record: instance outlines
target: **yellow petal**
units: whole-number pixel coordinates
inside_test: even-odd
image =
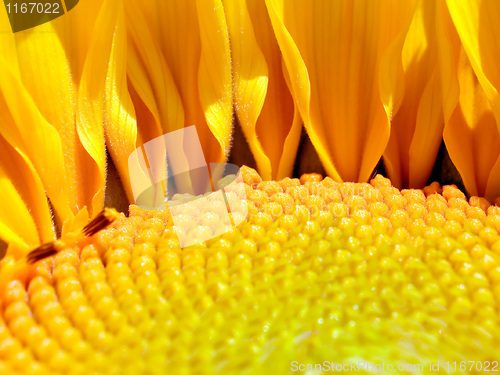
[[[61,233],[61,238],[69,234],[69,233],[81,231],[81,228],[88,224],[89,220],[89,213],[86,207],[84,207],[72,218],[67,220],[63,223]]]
[[[220,1],[198,3],[194,1],[178,2],[171,1],[155,3],[144,7],[137,1],[126,2],[127,20],[130,33],[128,48],[128,74],[131,84],[129,89],[136,113],[138,132],[138,146],[154,138],[186,126],[195,125],[200,138],[206,160],[210,162],[224,161],[229,150],[232,116],[231,70],[228,38],[223,9]],[[179,190],[192,191],[194,187],[200,185],[195,176],[180,176],[175,169],[183,169],[188,161],[185,154],[180,151],[170,165]],[[166,152],[160,152],[157,159],[147,160],[151,169],[164,173],[166,159],[161,156]],[[200,27],[206,29],[201,37]],[[203,15],[199,20],[198,11]]]
[[[395,96],[394,100],[399,103],[391,122],[391,136],[384,154],[384,161],[388,175],[397,187],[424,187],[432,171],[441,141],[444,124],[442,112],[441,93],[441,84],[437,59],[438,55],[438,48],[434,32],[436,25],[436,2],[424,0],[420,2],[414,14],[412,22],[407,34],[402,51],[400,50],[403,73],[399,78],[403,81],[403,90],[400,94]],[[395,54],[394,59],[399,59]]]
[[[379,92],[379,74],[381,57],[392,41],[406,30],[413,2],[366,2],[340,1],[328,2],[278,1],[266,0],[269,13],[290,77],[293,95],[299,106],[300,112],[309,135],[328,174],[335,178],[353,181],[366,181],[382,155],[389,138],[389,123]]]
[[[298,48],[283,21],[284,4],[280,2],[265,0],[266,5],[270,21],[279,47],[282,55],[283,63],[283,71],[295,104],[306,127],[309,131],[310,118],[309,117],[310,107],[311,85],[306,66]],[[340,176],[335,168],[327,151],[315,132],[309,132],[309,136],[313,142],[323,164],[328,174],[336,180],[341,180]],[[294,122],[297,117],[294,113]]]
[[[18,56],[20,75],[24,85],[44,117],[59,133],[64,153],[64,162],[66,178],[66,187],[65,194],[74,214],[78,212],[79,208],[89,203],[85,199],[88,178],[86,165],[93,162],[79,140],[75,124],[76,98],[76,89],[72,74],[75,70],[69,63],[67,54],[51,21],[35,28],[16,33],[17,56]]]
[[[486,148],[486,147],[490,147],[490,151],[494,154],[492,155],[486,155],[485,158],[489,158],[493,159],[495,154],[497,155],[496,160],[489,170],[489,177],[487,180],[485,192],[482,196],[487,197],[490,201],[494,202],[496,198],[500,197],[500,152],[496,153],[495,151],[500,149],[500,134],[498,131],[498,121],[497,124],[497,131],[492,129],[486,130],[485,139],[488,135],[492,136],[492,139],[486,139],[482,145]]]
[[[42,185],[33,169],[24,157],[9,145],[4,138],[0,135],[0,146],[2,150],[2,157],[0,161],[0,190],[2,194],[2,203],[0,207],[0,238],[8,243],[13,242],[35,247],[42,240],[51,240],[54,236],[52,229],[50,213]],[[36,219],[40,220],[38,224],[41,231],[42,239],[38,234]]]
[[[137,132],[137,128],[135,111],[131,97],[128,91],[127,76],[127,66],[126,62],[127,52],[127,38],[125,26],[125,16],[121,5],[118,10],[117,21],[117,25],[113,41],[109,59],[109,66],[106,78],[105,103],[104,110],[104,124],[107,148],[119,174],[129,202],[134,202],[128,165],[128,158],[136,148]]]
[[[93,183],[88,184],[100,173],[90,167],[94,163],[91,157],[81,143],[75,122],[77,87],[85,58],[95,18],[101,3],[92,0],[67,15],[51,22],[15,34],[16,47],[14,51],[16,59],[9,58],[10,66],[22,81],[27,91],[43,116],[60,135],[60,146],[64,156],[63,167],[57,172],[61,181],[56,184],[59,190],[63,189],[64,193],[58,199],[65,199],[71,210],[71,214],[67,213],[63,214],[59,203],[53,202],[57,213],[63,222],[79,211],[82,206],[91,204],[92,197],[95,193]],[[50,188],[48,195],[52,198]],[[8,38],[3,35],[2,39]]]
[[[85,62],[91,42],[92,35],[96,32],[99,33],[99,29],[94,31],[96,22],[101,6],[105,3],[101,0],[85,0],[79,2],[77,6],[63,16],[56,19],[50,22],[51,26],[57,33],[58,38],[63,47],[71,67],[71,73],[75,86],[79,86],[81,79]]]
[[[179,93],[184,111],[184,126],[195,125],[202,144],[204,154],[208,162],[222,162],[228,155],[231,130],[232,114],[231,70],[228,38],[223,9],[220,1],[214,0],[197,2],[193,0],[183,1],[170,0],[158,2],[157,15],[160,19],[160,45],[167,64]]]
[[[198,87],[201,105],[208,127],[218,142],[218,147],[213,144],[208,153],[208,160],[224,161],[229,153],[233,113],[231,59],[227,26],[224,11],[221,0],[197,0],[197,9],[200,32],[201,53],[198,74]]]
[[[458,103],[444,129],[444,139],[451,159],[461,175],[466,189],[470,195],[484,196],[492,201],[500,192],[500,175],[497,170],[500,159],[500,136],[492,107],[483,88],[470,63],[463,48],[459,56],[458,75],[460,94]]]
[[[500,3],[495,0],[469,1],[465,0],[453,1],[447,0],[448,8],[452,19],[469,60],[482,87],[486,96],[493,105],[493,109],[500,130],[500,97],[498,93],[500,86],[500,68],[498,62],[500,59],[500,25],[498,21],[500,18]]]
[[[0,82],[0,132],[7,142],[28,158],[35,168],[58,215],[62,220],[73,216],[68,200],[65,187],[67,186],[62,147],[58,132],[49,124],[41,114],[29,94],[24,88],[19,76],[14,73],[13,69],[0,57],[0,68],[2,75]]]
[[[116,2],[106,1],[98,15],[96,22],[99,32],[93,33],[87,57],[83,69],[81,82],[78,92],[76,122],[78,135],[83,146],[93,160],[85,163],[85,168],[82,172],[86,178],[85,184],[87,184],[85,200],[87,206],[92,208],[91,215],[95,214],[101,210],[104,202],[104,194],[106,170],[106,154],[103,125],[104,121],[103,115],[106,84],[106,78],[110,57],[114,33],[116,28],[118,13],[115,6],[110,6],[110,4],[116,5]]]
[[[283,73],[283,63],[278,45],[275,38],[264,1],[228,1],[224,3],[230,35],[233,70],[233,81],[235,106],[239,121],[257,164],[259,170],[264,179],[278,178],[291,175],[300,136],[301,121],[297,111],[294,117],[294,104]]]
[[[160,47],[160,36],[153,34],[153,30],[149,26],[154,20],[146,17],[153,17],[136,1],[130,1],[125,5],[130,37],[127,46],[128,64],[127,71],[131,84],[129,89],[135,110],[137,122],[137,145],[134,145],[134,149],[164,134],[180,129],[184,126],[184,112],[180,95]],[[166,172],[166,150],[158,150],[157,152],[147,155],[146,162],[154,179]],[[187,163],[185,155],[179,153],[171,164],[173,175]],[[186,191],[191,191],[191,180],[176,178],[176,182]],[[140,180],[148,171],[141,171],[137,168],[134,176],[129,177]],[[160,184],[156,186],[159,191],[152,192],[158,197],[163,194],[164,186]]]
[[[37,230],[38,234],[37,242],[29,241],[25,241],[27,244],[34,245],[55,239],[55,231],[48,202],[45,194],[45,190],[40,178],[30,160],[18,150],[15,150],[0,134],[0,148],[2,151],[2,156],[0,159],[0,168],[9,181],[16,190],[28,209]],[[21,232],[16,233],[22,238],[25,230],[21,228]],[[17,211],[11,211],[11,217],[15,216]],[[8,216],[4,224],[10,225]],[[10,200],[6,197],[4,197],[6,203]]]
[[[490,80],[494,75],[486,76],[485,64],[488,59],[483,59],[483,53],[487,55],[491,54],[477,47],[483,43],[482,38],[488,39],[479,28],[478,22],[483,19],[485,30],[493,28],[494,24],[483,18],[487,7],[491,13],[495,14],[494,4],[486,2],[479,9],[475,4],[461,3],[464,8],[457,7],[455,3],[448,2],[446,7],[442,5],[439,9],[441,19],[437,30],[438,42],[441,47],[439,51],[440,69],[442,83],[445,124],[443,137],[451,159],[459,171],[469,195],[484,196],[491,200],[500,195],[500,147],[498,101],[498,93]],[[496,48],[492,43],[491,48]]]
[[[0,56],[14,69],[16,74],[19,74],[17,57],[15,41],[14,35],[12,32],[7,13],[3,7],[0,7]]]
[[[439,46],[438,51],[439,74],[441,78],[442,104],[443,108],[444,122],[447,123],[455,108],[458,102],[459,94],[459,86],[457,74],[458,70],[459,55],[461,50],[459,37],[453,24],[447,7],[445,2],[439,1],[437,4],[437,18],[440,22],[436,22],[436,39]]]
[[[254,35],[254,30],[247,7],[246,1],[242,0],[226,1],[224,5],[231,42],[231,55],[233,67],[233,83],[235,110],[241,127],[256,161],[258,168],[265,180],[271,178],[271,164],[258,139],[256,132],[256,123],[264,103],[268,86],[268,69],[266,61]]]
[[[150,20],[145,17],[144,10],[136,0],[125,3],[126,19],[130,36],[127,48],[128,66],[128,74],[134,90],[155,120],[155,125],[145,119],[144,124],[139,126],[139,132],[144,126],[145,134],[141,137],[144,143],[164,133],[182,128],[184,124],[184,113],[181,100],[170,71],[162,54],[159,36],[153,34],[149,26]],[[144,109],[136,113],[139,118]]]

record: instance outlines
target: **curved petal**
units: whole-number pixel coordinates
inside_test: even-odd
[[[444,139],[451,159],[461,174],[465,187],[470,195],[483,196],[492,201],[500,192],[500,174],[496,172],[500,159],[500,136],[492,107],[488,99],[485,91],[480,83],[463,48],[459,56],[458,77],[460,92],[459,101],[444,129]]]
[[[58,215],[62,220],[74,216],[67,197],[67,181],[64,164],[63,151],[59,134],[45,119],[40,113],[37,107],[21,82],[20,77],[16,75],[9,65],[0,56],[0,69],[2,73],[2,79],[0,79],[0,133],[10,145],[29,158],[35,168]]]
[[[128,61],[128,74],[134,90],[153,117],[156,124],[153,129],[147,130],[143,141],[146,142],[165,133],[182,128],[184,124],[184,113],[181,100],[170,71],[160,48],[158,36],[153,34],[153,30],[149,27],[150,21],[137,1],[125,2],[126,18],[130,39],[127,53]],[[141,123],[139,130],[143,127]]]
[[[305,125],[307,130],[309,131],[310,115],[311,84],[306,66],[298,48],[291,34],[285,25],[283,19],[284,6],[283,2],[269,0],[265,0],[266,6],[271,23],[283,60],[283,71],[288,85],[296,106]],[[328,150],[324,146],[315,132],[309,132],[309,137],[311,138],[328,174],[337,180],[341,179],[331,160]]]
[[[21,242],[29,246],[33,246],[55,239],[55,233],[48,203],[45,194],[43,185],[34,168],[27,157],[12,147],[0,134],[0,147],[2,154],[0,161],[0,189],[3,201],[0,207],[0,238],[7,242]]]
[[[181,99],[184,112],[184,126],[195,125],[200,139],[207,162],[219,162],[224,161],[229,150],[232,118],[231,66],[229,48],[229,42],[224,17],[224,13],[220,0],[198,1],[193,0],[183,1],[167,0],[158,3],[157,14],[160,18],[159,27],[160,33],[159,40],[163,55],[171,73]]]
[[[19,74],[19,65],[17,59],[15,40],[14,34],[12,32],[7,13],[2,6],[0,8],[0,56],[14,69],[16,74]]]
[[[283,63],[279,47],[275,38],[264,1],[249,1],[240,0],[224,2],[228,22],[231,44],[235,108],[239,121],[263,179],[279,178],[291,175],[300,138],[301,122],[298,112],[294,115],[294,103],[283,72]]]
[[[103,5],[96,21],[98,32],[94,33],[91,40],[87,57],[83,69],[81,82],[78,92],[76,122],[78,135],[83,146],[93,160],[85,163],[85,169],[81,172],[86,179],[87,190],[85,200],[88,206],[92,207],[91,215],[94,215],[102,209],[104,202],[104,194],[106,174],[106,155],[104,133],[104,119],[103,114],[106,95],[106,81],[114,35],[116,30],[118,16],[121,8],[116,9],[117,1],[106,1]]]
[[[500,152],[499,152],[496,160],[489,171],[489,177],[487,180],[485,192],[484,197],[488,198],[491,202],[495,202],[500,196]],[[493,142],[491,139],[487,139],[486,142],[490,142],[483,145],[486,147],[496,147],[491,149],[493,151],[493,155],[496,155],[494,150],[498,150],[500,147],[500,135],[498,132],[494,132],[494,130],[490,130],[489,134],[493,134]],[[490,154],[489,157],[494,158]],[[498,128],[498,122],[497,125]],[[488,133],[485,134],[488,135]]]
[[[193,0],[184,2],[169,1],[149,4],[144,7],[138,1],[126,1],[126,9],[129,38],[127,47],[128,63],[127,71],[131,84],[129,88],[137,119],[137,147],[161,135],[195,124],[204,151],[204,155],[208,162],[219,162],[225,160],[229,151],[232,120],[231,68],[228,37],[222,5],[220,1],[197,2]],[[196,177],[177,174],[175,169],[183,169],[188,160],[181,152],[169,158],[176,184],[184,191],[192,191],[194,186],[200,185]],[[157,160],[147,160],[153,170],[162,171],[166,168],[165,159],[159,154]],[[198,19],[198,12],[204,16]]]
[[[387,148],[384,153],[384,160],[388,174],[394,185],[400,188],[405,187],[424,187],[432,171],[441,142],[444,125],[441,100],[441,83],[439,79],[439,66],[437,62],[438,47],[435,39],[436,16],[436,2],[425,0],[420,2],[415,12],[402,49],[400,59],[403,66],[403,73],[400,78],[404,83],[400,98],[396,94],[395,101],[400,103],[391,121],[391,134]],[[397,54],[394,59],[398,59]]]
[[[500,195],[500,158],[499,95],[493,84],[497,67],[490,66],[491,55],[499,53],[496,42],[490,40],[491,51],[485,51],[484,44],[491,37],[484,34],[489,32],[493,35],[498,32],[494,23],[485,12],[495,15],[499,8],[493,2],[485,1],[477,4],[460,2],[446,2],[447,7],[441,5],[441,21],[438,25],[439,54],[442,85],[445,126],[443,135],[450,157],[463,179],[465,187],[470,195],[484,196],[491,200]]]
[[[15,48],[12,53],[16,58],[8,57],[10,67],[36,106],[39,112],[52,128],[46,130],[54,135],[53,129],[59,136],[54,140],[59,146],[53,147],[54,159],[58,158],[59,149],[63,154],[63,163],[50,166],[53,182],[46,181],[45,173],[38,168],[48,169],[41,160],[33,161],[43,180],[56,211],[62,222],[78,212],[81,207],[91,204],[92,198],[96,192],[92,181],[102,174],[92,167],[93,160],[82,143],[82,139],[88,143],[85,134],[81,140],[80,135],[86,132],[76,128],[75,119],[78,84],[86,57],[94,20],[101,5],[101,1],[89,0],[85,5],[74,10],[68,14],[53,21],[15,34]],[[31,150],[25,154],[33,157]],[[59,192],[55,194],[53,184]],[[23,137],[32,138],[29,133]],[[20,125],[16,117],[16,127]],[[105,165],[101,165],[101,169],[105,170]],[[9,38],[5,34],[2,39]],[[47,149],[43,153],[48,154]]]
[[[61,146],[64,151],[64,161],[66,180],[66,196],[74,214],[83,205],[85,205],[84,196],[86,185],[82,183],[82,172],[85,168],[85,163],[92,162],[81,143],[77,134],[75,123],[76,97],[76,88],[73,82],[72,72],[63,46],[51,22],[35,28],[16,33],[17,54],[19,63],[20,76],[24,85],[43,116],[60,134]]]
[[[130,203],[134,203],[128,165],[128,158],[136,148],[137,134],[137,126],[135,110],[128,90],[127,75],[127,37],[125,25],[125,17],[122,5],[118,10],[117,21],[117,25],[111,49],[106,80],[104,111],[104,125],[107,149],[116,166],[129,201]]]
[[[351,181],[367,181],[382,154],[389,139],[389,122],[379,92],[379,75],[381,58],[392,41],[407,29],[414,2],[364,1],[308,2],[304,1],[277,1],[267,0],[269,14],[293,84],[293,97],[297,100],[306,129],[329,175]],[[304,74],[308,74],[310,86],[306,84]],[[301,77],[297,83],[297,76]]]
[[[62,237],[63,237],[73,232],[80,231],[85,225],[89,223],[90,216],[88,211],[86,207],[84,207],[72,218],[65,221],[62,226],[61,231]]]
[[[256,161],[259,170],[265,179],[269,179],[271,175],[271,166],[269,158],[265,155],[262,146],[257,137],[255,126],[265,100],[268,86],[268,68],[264,57],[257,43],[254,33],[254,29],[247,8],[246,1],[242,0],[224,2],[225,9],[231,42],[231,55],[233,67],[233,83],[235,110],[241,127]]]
[[[444,0],[437,2],[437,19],[439,20],[436,24],[436,39],[439,46],[438,51],[438,58],[439,72],[441,79],[442,102],[444,119],[446,124],[455,109],[458,102],[459,95],[458,70],[458,65],[460,50],[460,41],[458,35],[450,17],[448,9]]]
[[[149,13],[137,1],[130,1],[125,4],[127,25],[129,25],[129,42],[127,46],[128,61],[127,66],[128,75],[131,84],[129,88],[137,119],[137,145],[134,145],[134,149],[164,134],[180,129],[184,126],[184,111],[180,95],[160,47],[160,36],[154,34],[155,29],[150,26],[154,18],[148,19],[158,12]],[[149,155],[146,161],[152,170],[163,174],[167,168],[165,150],[154,155]],[[170,164],[175,175],[178,167],[187,163],[185,155],[178,154],[176,160]],[[191,181],[177,177],[175,181],[186,189],[190,191]],[[160,183],[157,197],[164,193],[165,187]],[[128,157],[124,161],[128,161]]]
[[[71,67],[71,73],[75,86],[79,87],[82,76],[84,65],[87,58],[88,51],[91,46],[91,38],[94,33],[99,33],[100,31],[95,29],[95,25],[98,18],[99,12],[101,7],[105,2],[101,0],[85,0],[79,2],[77,6],[72,9],[63,16],[56,19],[50,22],[51,26],[55,30],[64,50]]]
[[[483,88],[485,94],[489,101],[494,104],[493,108],[498,126],[500,131],[500,97],[498,91],[500,87],[500,68],[498,62],[500,59],[500,26],[498,21],[500,18],[500,3],[495,0],[469,1],[465,0],[453,1],[447,0],[447,5],[452,19],[464,48],[467,54],[478,80]]]
[[[208,161],[212,160],[225,161],[229,153],[232,128],[233,109],[231,56],[230,52],[228,31],[224,11],[221,0],[197,0],[197,7],[198,19],[200,30],[201,53],[198,74],[198,86],[200,101],[208,127],[218,142],[217,148],[213,143],[206,156]]]

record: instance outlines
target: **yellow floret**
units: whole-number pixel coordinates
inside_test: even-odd
[[[243,223],[233,228],[225,218],[224,203],[208,200],[206,207],[185,197],[176,197],[177,203],[187,203],[186,211],[179,215],[176,228],[169,211],[149,211],[130,205],[129,218],[121,214],[114,223],[85,241],[72,244],[50,258],[29,266],[17,253],[10,253],[0,262],[0,369],[2,374],[287,374],[302,363],[305,374],[309,365],[320,364],[324,372],[333,367],[377,371],[385,363],[385,372],[431,374],[438,362],[442,373],[474,372],[469,361],[500,370],[500,324],[500,209],[482,198],[467,198],[457,187],[433,184],[422,190],[398,190],[386,179],[378,175],[368,184],[338,183],[315,174],[278,181],[263,181],[255,171],[245,167],[241,169],[244,182],[229,188],[226,197],[233,221],[248,212]],[[188,238],[213,238],[183,248],[179,241]]]

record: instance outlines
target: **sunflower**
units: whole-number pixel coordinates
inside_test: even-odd
[[[220,0],[150,1],[85,0],[64,15],[33,28],[12,33],[7,8],[0,10],[0,187],[4,200],[0,208],[0,237],[5,245],[0,263],[0,370],[4,373],[267,373],[349,371],[448,372],[497,371],[500,342],[500,209],[495,203],[500,195],[500,73],[498,69],[500,4],[494,0],[463,1],[425,0],[391,1]],[[214,185],[224,191],[225,200],[193,199],[203,182],[196,173],[176,174],[176,164],[147,153],[155,139],[194,126],[207,164],[231,162],[242,166],[235,183]],[[171,186],[192,193],[167,199],[190,205],[184,207],[181,235],[171,209],[152,209],[167,198]],[[149,176],[154,195],[150,209],[136,206],[137,192],[147,188],[139,175]],[[447,154],[463,191],[439,176],[443,154]],[[191,165],[186,148],[172,156],[179,165]],[[134,169],[134,157],[149,154],[141,168]],[[205,239],[185,247],[182,240],[192,235]],[[167,184],[157,176],[175,175]]]

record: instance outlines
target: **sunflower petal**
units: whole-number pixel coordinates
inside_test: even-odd
[[[454,1],[447,0],[447,5],[452,19],[469,60],[478,80],[480,83],[488,100],[493,104],[493,108],[500,131],[500,97],[498,91],[500,87],[500,68],[498,62],[500,59],[500,26],[498,22],[500,18],[500,3],[495,0],[469,1],[464,0]]]
[[[43,116],[59,133],[61,146],[64,157],[63,167],[59,172],[64,188],[64,197],[68,202],[73,215],[83,206],[90,203],[86,197],[93,194],[88,188],[89,170],[88,165],[94,162],[81,143],[75,126],[76,96],[77,86],[82,68],[81,62],[86,58],[88,43],[86,41],[92,33],[92,25],[101,2],[92,0],[66,16],[45,24],[15,34],[16,48],[14,52],[17,59],[16,63],[11,59],[11,67],[14,72],[20,71],[18,75]],[[54,204],[62,222],[72,216],[68,214],[61,215],[58,205]]]
[[[75,134],[74,125],[75,91],[71,71],[65,50],[51,22],[49,22],[35,28],[16,33],[15,38],[20,72],[24,85],[37,105],[40,111],[47,121],[57,129],[59,133],[69,139],[65,143],[70,143]],[[75,147],[72,144],[69,150]],[[72,155],[75,152],[68,152]]]
[[[298,111],[294,111],[294,104],[283,73],[283,63],[278,45],[275,38],[264,1],[248,1],[241,0],[224,2],[230,35],[233,67],[233,79],[235,106],[239,121],[262,176],[266,179],[277,178],[291,175],[300,138],[301,122]]]
[[[193,0],[183,1],[169,0],[158,2],[157,15],[162,18],[159,23],[160,43],[163,55],[172,75],[180,97],[184,111],[184,121],[183,126],[195,125],[197,132],[202,143],[203,151],[207,162],[223,162],[227,155],[230,137],[232,114],[231,72],[229,48],[229,44],[222,6],[220,1],[211,0],[206,2]]]
[[[36,28],[16,33],[17,52],[22,80],[27,90],[37,105],[41,113],[60,135],[62,149],[64,150],[64,162],[66,178],[66,196],[74,214],[84,205],[89,204],[85,199],[88,187],[87,165],[93,161],[80,141],[75,124],[76,98],[76,88],[73,81],[74,67],[70,65],[67,54],[51,21]],[[33,61],[38,61],[34,65]]]
[[[0,7],[0,56],[14,69],[16,74],[19,74],[17,57],[15,41],[14,35],[11,30],[11,28],[7,14],[3,7]]]
[[[483,196],[488,198],[493,203],[500,195],[500,152],[495,155],[497,155],[497,159],[491,167],[489,171],[489,177],[487,180],[485,192]],[[489,147],[496,147],[491,150],[496,150],[500,149],[500,132],[495,132],[493,129],[492,129],[484,135],[493,134],[493,140],[489,139],[486,139],[485,147],[488,147],[488,142],[491,146]],[[489,157],[494,158],[488,155],[485,157]],[[497,123],[497,129],[498,127],[498,121]]]
[[[442,85],[445,126],[443,136],[450,157],[460,174],[466,189],[470,195],[480,195],[492,200],[500,194],[500,144],[498,102],[498,94],[483,70],[484,64],[481,53],[491,53],[478,49],[481,38],[486,37],[479,34],[479,15],[483,13],[476,5],[461,3],[466,13],[454,3],[448,2],[447,7],[443,5],[439,8],[441,22],[437,24],[438,44],[443,47],[439,49],[440,70]],[[485,20],[485,29],[491,28],[492,24]],[[485,2],[485,7],[489,7],[493,4]],[[468,33],[477,33],[474,35],[465,35]],[[490,9],[493,15],[496,10]]]
[[[57,132],[45,119],[41,114],[20,80],[8,64],[0,56],[0,68],[2,75],[0,82],[0,133],[10,145],[27,157],[33,164],[59,217],[63,220],[73,216],[67,197],[65,168],[60,138]]]
[[[438,75],[435,69],[422,93],[418,107],[417,114],[415,131],[409,151],[409,159],[408,186],[422,188],[426,185],[435,163],[436,159],[442,140],[442,134],[444,126],[442,107],[440,101],[441,93]]]
[[[268,13],[275,36],[283,58],[283,69],[289,90],[292,94],[296,107],[300,113],[301,118],[308,129],[310,122],[309,113],[311,90],[311,85],[306,66],[298,48],[283,21],[284,5],[282,2],[267,0],[265,1]],[[341,180],[339,175],[332,162],[328,151],[324,146],[315,132],[310,132],[309,136],[313,142],[327,173],[336,180]],[[294,114],[294,122],[298,118]]]
[[[100,9],[105,2],[101,0],[86,0],[81,2],[73,9],[62,16],[50,22],[51,26],[57,33],[58,38],[63,47],[71,67],[71,73],[76,88],[80,85],[84,66],[91,43],[92,36],[95,32],[100,33],[95,29],[96,23]]]
[[[13,185],[28,208],[36,226],[38,233],[39,242],[46,242],[55,239],[55,231],[48,202],[45,193],[44,187],[35,169],[29,159],[19,151],[14,149],[0,134],[0,148],[2,151],[2,157],[0,160],[0,167]],[[39,243],[29,243],[32,245]],[[15,215],[14,211],[11,215]]]
[[[403,66],[403,73],[400,78],[404,83],[400,96],[396,95],[395,99],[399,107],[395,110],[391,123],[391,136],[384,154],[384,160],[386,164],[388,174],[394,184],[400,188],[409,186],[421,188],[425,186],[433,168],[442,137],[442,131],[444,126],[441,102],[441,83],[439,79],[439,67],[437,63],[438,51],[434,30],[436,26],[436,1],[422,1],[416,9],[402,49],[400,60]]]
[[[233,68],[233,84],[236,113],[240,124],[254,156],[259,170],[265,179],[269,179],[271,175],[271,169],[270,160],[265,154],[257,137],[255,126],[263,105],[268,85],[268,71],[266,62],[255,38],[254,31],[246,5],[245,0],[229,1],[224,3],[231,43],[231,53]]]
[[[207,161],[214,162],[225,160],[229,149],[232,115],[231,70],[228,39],[223,10],[220,2],[205,2],[198,4],[194,1],[178,2],[168,1],[151,4],[144,8],[138,6],[139,2],[131,1],[126,6],[130,28],[129,61],[128,74],[132,84],[130,90],[137,117],[139,146],[154,138],[181,128],[195,124]],[[196,175],[177,174],[175,170],[184,170],[188,162],[187,157],[182,152],[168,158],[178,190],[193,191],[193,187],[200,185]],[[163,174],[165,161],[160,151],[157,159],[147,160],[152,172],[157,171]],[[208,28],[201,38],[200,34],[200,25]],[[204,17],[198,19],[198,6]],[[161,17],[158,23],[156,17]]]
[[[389,139],[389,123],[379,92],[379,73],[381,57],[392,41],[406,30],[413,2],[354,2],[350,1],[318,2],[266,0],[268,11],[291,79],[293,96],[297,102],[308,133],[328,174],[335,178],[353,181],[367,181],[379,160]]]
[[[182,128],[184,124],[184,114],[181,100],[170,71],[160,49],[158,36],[155,36],[149,26],[150,22],[136,0],[125,3],[126,17],[126,23],[129,27],[130,39],[128,49],[128,72],[133,88],[155,120],[154,129],[147,130],[141,141],[146,142],[165,133]],[[137,113],[138,119],[141,113]]]
[[[107,148],[113,161],[116,166],[129,201],[130,203],[134,202],[128,166],[128,157],[133,153],[136,148],[137,134],[137,128],[135,111],[131,97],[128,91],[126,58],[127,52],[127,44],[125,24],[125,14],[121,5],[118,10],[117,21],[117,25],[110,54],[109,66],[106,78],[105,103],[104,110],[104,124]]]
[[[42,185],[35,178],[28,166],[20,155],[15,155],[16,151],[12,149],[4,139],[0,135],[0,146],[2,146],[2,157],[0,161],[0,189],[2,193],[3,202],[0,206],[0,238],[8,243],[14,242],[23,244],[29,246],[35,246],[40,243],[40,239],[34,217],[30,213],[30,207],[23,199],[28,199],[33,205],[37,215],[40,219],[40,208],[43,208],[41,199],[45,200],[46,205],[45,196],[40,197],[38,188]],[[46,232],[43,227],[45,223],[41,222],[42,232],[46,238]],[[29,182],[38,182],[37,186],[29,186]],[[29,193],[35,193],[35,196],[30,196]],[[15,171],[15,167],[22,169]],[[46,207],[46,213],[48,213],[48,207]],[[43,187],[41,191],[43,194]],[[51,227],[49,224],[49,231]]]
[[[459,84],[457,75],[460,50],[460,40],[453,24],[447,7],[445,2],[439,1],[437,4],[437,19],[441,21],[436,23],[436,39],[439,46],[438,51],[439,73],[441,78],[442,104],[443,108],[444,122],[447,123],[455,108],[458,102],[459,94]]]
[[[88,212],[87,207],[83,207],[73,218],[67,220],[63,223],[61,232],[63,237],[71,233],[80,232],[89,222],[90,217]]]
[[[135,108],[137,123],[137,147],[145,144],[164,134],[181,129],[184,125],[184,111],[180,95],[161,49],[159,36],[154,34],[149,25],[154,23],[152,19],[146,18],[151,16],[135,1],[126,2],[127,25],[130,25],[130,42],[128,46],[128,74],[131,83],[130,92]],[[150,169],[149,173],[154,173],[153,180],[159,180],[158,176],[164,175],[167,168],[166,163],[166,150],[157,148],[156,152],[148,155],[145,161]],[[191,191],[192,183],[186,174],[181,176],[177,174],[178,169],[184,170],[187,160],[184,154],[178,153],[169,165],[176,176],[175,180],[181,190]],[[145,171],[141,171],[137,160],[136,160],[133,178],[143,179]],[[160,196],[164,189],[163,184],[156,185],[158,192],[152,192],[153,196]]]
[[[197,0],[197,9],[200,32],[201,53],[198,74],[198,86],[200,102],[208,127],[217,141],[219,147],[212,146],[207,155],[208,160],[225,161],[229,153],[231,135],[232,131],[233,105],[232,91],[231,58],[228,31],[224,11],[221,0]]]
[[[458,104],[444,127],[444,139],[451,159],[460,173],[466,189],[470,195],[484,196],[488,199],[493,199],[499,194],[500,174],[496,172],[500,158],[500,136],[492,107],[484,91],[463,48],[459,56],[458,75],[460,95]]]
[[[92,216],[101,210],[104,202],[105,176],[106,172],[106,155],[103,124],[104,120],[103,116],[106,84],[106,78],[117,20],[117,10],[111,5],[117,2],[107,1],[102,7],[96,21],[99,31],[93,34],[88,55],[83,68],[81,83],[78,91],[76,124],[78,135],[83,146],[94,161],[85,163],[86,169],[82,172],[85,176],[87,185],[85,201],[87,206],[92,208]]]

